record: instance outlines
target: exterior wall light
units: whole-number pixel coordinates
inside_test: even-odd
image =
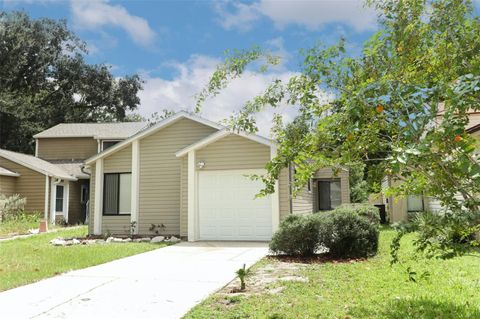
[[[205,167],[205,163],[204,161],[201,161],[197,162],[197,168],[199,169],[203,169]]]

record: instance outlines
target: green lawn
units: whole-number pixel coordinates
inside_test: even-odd
[[[28,229],[38,229],[40,217],[38,215],[30,214],[25,214],[18,218],[6,221],[0,222],[0,238],[10,237],[21,234],[28,234]],[[49,227],[53,227],[50,224]]]
[[[85,236],[87,231],[87,226],[78,228],[61,230],[60,231],[23,238],[0,242],[0,291],[5,290],[37,281],[44,278],[51,277],[70,270],[79,269],[103,263],[113,260],[163,247],[167,244],[133,243],[113,243],[107,244],[81,245],[65,247],[55,247],[49,244],[50,240],[57,237],[78,237]]]
[[[403,240],[402,255],[409,259],[405,266],[411,265],[419,273],[426,270],[430,271],[431,276],[416,283],[407,281],[407,276],[400,266],[389,267],[389,244],[394,232],[390,230],[383,230],[381,234],[381,243],[379,255],[364,262],[311,264],[299,270],[297,275],[307,278],[309,282],[278,281],[270,284],[271,288],[283,286],[284,290],[276,294],[264,293],[230,296],[224,291],[211,297],[188,313],[185,318],[354,318],[384,318],[395,319],[418,318],[458,319],[463,318],[473,319],[480,318],[480,254],[445,261],[420,259],[416,263],[412,259],[412,235]],[[267,259],[253,267],[253,277],[264,267],[272,267],[272,263],[279,265],[277,260]]]

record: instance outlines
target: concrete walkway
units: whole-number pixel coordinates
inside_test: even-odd
[[[267,254],[267,243],[209,242],[197,242],[195,243],[184,243],[121,259],[104,264],[72,272],[0,293],[0,309],[2,318],[66,318],[70,319],[101,318],[157,318],[179,318],[190,309],[208,296],[235,278],[235,271],[245,264],[249,267]]]

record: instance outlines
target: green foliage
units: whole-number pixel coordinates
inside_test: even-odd
[[[32,153],[34,148],[32,136],[38,132],[62,122],[86,122],[123,121],[127,112],[136,109],[140,101],[137,94],[141,87],[141,79],[136,75],[117,78],[111,74],[109,66],[102,64],[93,65],[85,63],[86,44],[67,28],[66,22],[44,18],[32,19],[24,12],[0,12],[0,95],[0,148],[7,148],[12,150]]]
[[[297,256],[311,256],[318,252],[320,248],[324,248],[328,249],[330,255],[339,258],[362,257],[368,257],[373,255],[377,252],[378,244],[379,225],[378,208],[366,205],[352,205],[341,207],[329,212],[320,212],[315,214],[301,215],[290,215],[282,221],[278,230],[274,234],[270,243],[270,250],[276,254],[283,254]]]
[[[274,233],[269,246],[271,251],[276,254],[282,254],[300,256],[313,256],[320,246],[318,239],[318,237],[320,230],[320,220],[316,215],[310,214],[308,215],[288,215],[281,223],[278,230]]]
[[[368,257],[375,255],[378,249],[379,227],[378,222],[373,222],[369,219],[363,216],[353,208],[350,209],[345,208],[324,213],[317,213],[324,216],[319,220],[322,220],[319,241],[323,246],[329,249],[329,255],[339,258]]]
[[[23,214],[26,203],[26,199],[17,194],[10,196],[5,196],[4,194],[0,194],[0,222],[14,219],[19,218],[25,214]]]
[[[402,223],[395,226],[397,233],[391,245],[391,264],[400,262],[398,254],[402,237],[411,232],[415,232],[416,236],[415,243],[418,252],[429,258],[448,259],[462,255],[475,249],[480,246],[480,241],[477,235],[480,230],[480,225],[475,215],[468,212],[458,213],[447,212],[443,213],[434,213],[425,212],[416,215],[411,221]]]
[[[335,209],[336,212],[343,211],[351,211],[357,214],[358,215],[366,218],[375,224],[379,224],[380,222],[380,213],[378,208],[372,205],[368,204],[343,204],[341,205]]]
[[[244,264],[242,268],[238,269],[236,272],[237,276],[238,276],[241,283],[241,288],[240,288],[242,291],[246,289],[245,279],[247,276],[250,270],[246,269],[246,265]]]
[[[349,167],[350,197],[350,201],[353,203],[363,203],[368,201],[369,193],[369,186],[365,178],[365,164],[362,163],[357,165],[353,165]]]
[[[479,154],[474,151],[478,145],[474,138],[465,132],[469,112],[479,112],[480,72],[480,23],[473,9],[471,1],[453,0],[371,0],[367,3],[378,10],[380,30],[365,43],[361,55],[354,57],[346,56],[344,39],[329,49],[319,45],[304,51],[302,70],[287,81],[275,80],[263,94],[246,103],[243,109],[232,117],[230,123],[233,128],[256,132],[254,115],[268,107],[275,108],[285,102],[298,110],[300,127],[291,134],[290,125],[285,125],[280,115],[275,119],[274,133],[279,146],[276,157],[267,165],[268,173],[258,178],[267,184],[262,194],[271,193],[282,169],[293,163],[297,171],[296,189],[305,184],[316,169],[331,166],[336,170],[363,162],[367,164],[367,179],[372,189],[377,188],[382,177],[386,174],[400,178],[402,182],[390,190],[396,195],[423,194],[437,198],[450,214],[450,222],[463,219],[460,215],[467,214],[474,222],[465,224],[457,223],[462,233],[469,233],[472,226],[480,220],[480,175]],[[218,69],[199,103],[211,92],[218,93],[232,77],[237,77],[246,69],[246,65],[266,54],[262,50],[232,56]],[[446,241],[441,244],[430,246],[442,250],[448,250],[453,242]],[[242,66],[235,69],[231,65]]]

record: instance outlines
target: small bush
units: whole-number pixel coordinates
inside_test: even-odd
[[[343,204],[341,205],[334,210],[338,212],[341,211],[352,211],[360,216],[366,217],[367,218],[372,222],[378,224],[380,223],[380,213],[379,208],[369,204]]]
[[[0,193],[0,221],[4,221],[16,218],[16,217],[24,212],[24,208],[26,204],[26,199],[17,194],[8,197]]]
[[[290,215],[282,221],[278,230],[274,234],[270,243],[270,250],[276,254],[282,254],[298,256],[310,256],[314,254],[319,247],[318,237],[320,228],[320,222],[317,215],[311,214],[309,215]]]
[[[349,209],[344,208],[321,214],[323,215],[319,236],[319,243],[329,249],[329,255],[339,258],[366,257],[375,255],[378,249],[379,231],[378,223],[362,215],[354,209]]]

